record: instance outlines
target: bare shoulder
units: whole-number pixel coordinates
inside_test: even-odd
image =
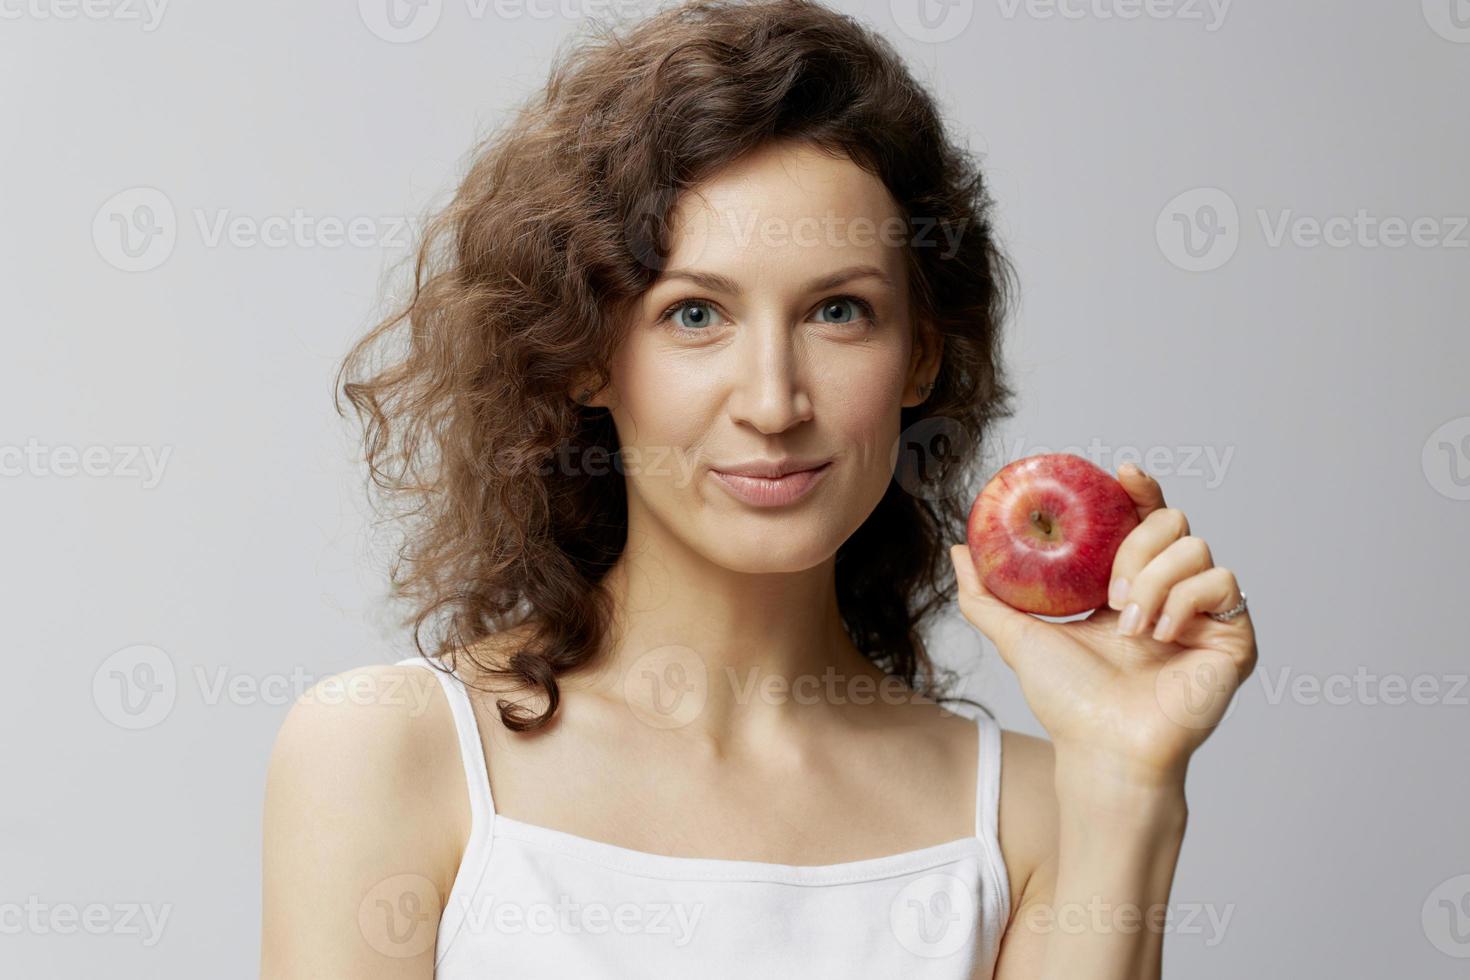
[[[271,774],[284,776],[323,767],[351,778],[373,778],[388,782],[418,778],[419,764],[443,744],[454,744],[452,722],[447,724],[450,715],[439,682],[426,668],[408,665],[372,665],[353,669],[322,679],[296,699],[279,729],[271,757]],[[357,749],[347,757],[337,753],[350,746]]]
[[[1018,886],[1055,851],[1058,837],[1058,815],[1054,784],[1054,752],[1052,743],[1046,739],[1002,728],[998,832],[1013,884]],[[932,704],[928,711],[920,713],[930,738],[948,745],[951,759],[974,758],[975,720]]]
[[[271,755],[267,779],[267,815],[285,816],[269,804],[308,803],[318,817],[340,812],[344,819],[355,814],[357,821],[409,809],[436,809],[455,794],[440,792],[464,781],[452,715],[440,682],[427,668],[409,665],[369,665],[326,677],[296,699],[279,729]],[[467,792],[459,794],[465,816],[468,812]],[[371,803],[371,811],[356,809]]]
[[[1002,758],[998,832],[1011,886],[1012,910],[1017,909],[1033,875],[1053,861],[1058,841],[1058,809],[1054,786],[1054,749],[1050,740],[1010,730],[1002,730]]]
[[[468,826],[468,800],[450,708],[438,679],[422,666],[376,665],[354,669],[323,679],[296,700],[279,729],[268,765],[263,820],[263,975],[281,977],[337,975],[345,963],[381,969],[385,955],[406,972],[432,962],[432,942],[423,950],[384,950],[381,945],[398,941],[361,925],[358,912],[381,890],[396,891],[389,901],[411,891],[421,906],[440,908],[456,872]]]

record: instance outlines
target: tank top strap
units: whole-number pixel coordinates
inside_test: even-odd
[[[437,675],[450,706],[457,734],[463,768],[465,772],[472,818],[476,826],[487,826],[495,810],[479,728],[465,684],[459,675],[451,672],[441,661],[432,661],[420,656],[397,661],[397,666],[418,665],[430,670]]]
[[[982,712],[976,716],[978,747],[975,812],[975,836],[985,838],[998,839],[998,818],[1001,766],[1001,728],[995,719]]]

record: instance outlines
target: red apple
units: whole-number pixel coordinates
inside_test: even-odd
[[[1136,507],[1126,490],[1113,476],[1083,457],[1062,452],[1022,458],[1005,466],[986,484],[972,506],[967,525],[967,544],[984,587],[1004,603],[1024,612],[1053,616],[1068,616],[1105,606],[1113,559],[1122,540],[1139,522]]]

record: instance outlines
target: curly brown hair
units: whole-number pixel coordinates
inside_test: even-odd
[[[451,202],[427,221],[414,261],[412,296],[351,348],[336,382],[358,413],[371,482],[405,529],[389,574],[395,594],[409,603],[415,647],[454,666],[457,656],[546,700],[539,713],[514,700],[497,700],[503,724],[517,732],[545,726],[559,705],[558,676],[594,658],[613,610],[600,581],[622,552],[627,535],[626,482],[546,465],[559,448],[616,454],[619,443],[609,412],[576,403],[568,393],[602,387],[625,325],[622,314],[654,283],[669,246],[667,220],[679,194],[769,140],[798,140],[845,157],[882,180],[907,220],[959,231],[945,249],[905,245],[914,320],[941,337],[942,361],[929,399],[901,413],[900,428],[935,467],[918,493],[893,480],[876,509],[836,553],[838,610],[853,644],[884,672],[941,701],[947,698],[919,631],[954,595],[946,546],[963,539],[977,453],[988,425],[1012,412],[1000,357],[1000,333],[1014,277],[992,234],[989,197],[975,158],[948,138],[932,97],[913,79],[890,43],[853,19],[811,0],[691,0],[622,29],[599,28],[554,59],[546,87],[479,145]],[[524,645],[493,662],[475,651],[476,643],[505,629],[515,616],[529,627]]]

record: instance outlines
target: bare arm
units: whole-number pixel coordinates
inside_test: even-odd
[[[420,667],[369,667],[328,678],[297,700],[282,726],[270,761],[264,805],[262,980],[425,980],[432,977],[439,913],[453,878],[469,817],[452,724],[437,680]]]
[[[1019,907],[1003,941],[997,968],[999,980],[1159,980],[1164,918],[1186,824],[1185,775],[1192,754],[1221,721],[1236,690],[1257,664],[1255,633],[1234,573],[1215,565],[1209,545],[1191,533],[1184,513],[1166,506],[1159,484],[1139,470],[1122,468],[1118,473],[1141,518],[1114,555],[1108,604],[1084,619],[1049,623],[1008,606],[987,590],[967,546],[951,548],[963,614],[991,639],[1003,660],[1015,671],[1029,705],[1053,740],[1051,793],[1032,791],[1030,812],[1055,819],[1054,847],[1026,873]]]
[[[1010,751],[1018,764],[1004,777],[1012,798],[1002,806],[1003,833],[1010,824],[1009,853],[1018,866],[1031,869],[1021,882],[1017,907],[1001,946],[995,980],[1047,980],[1085,977],[1091,980],[1155,980],[1161,976],[1163,926],[1187,814],[1182,791],[1119,781],[1099,762],[1065,754],[1057,761],[1050,743],[1008,733],[1009,737],[1029,743]]]

